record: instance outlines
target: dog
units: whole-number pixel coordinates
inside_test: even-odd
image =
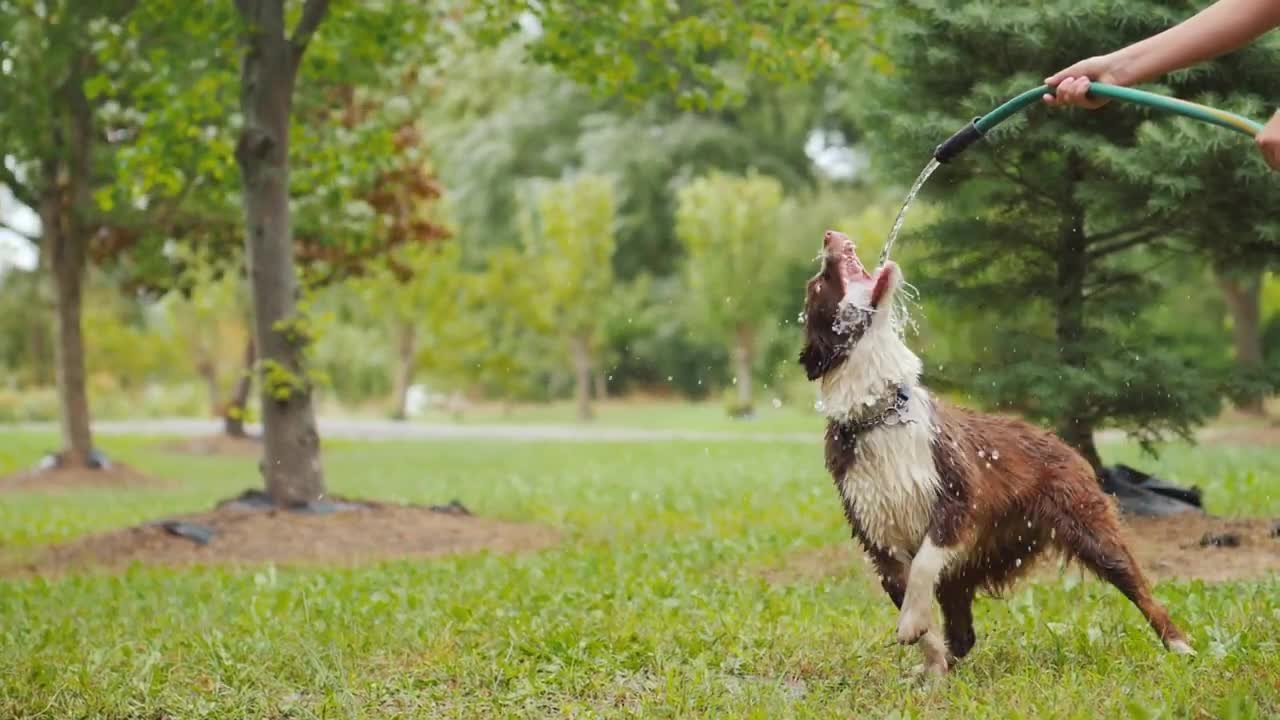
[[[922,362],[905,344],[893,306],[904,280],[900,268],[890,260],[870,274],[858,259],[853,243],[838,231],[825,232],[821,269],[806,285],[803,322],[804,344],[799,359],[809,380],[819,385],[819,405],[828,420],[824,455],[854,537],[867,553],[884,589],[899,610],[897,641],[921,646],[924,672],[943,675],[975,647],[972,604],[978,590],[995,595],[1010,587],[1048,549],[1078,561],[1118,589],[1138,607],[1169,652],[1195,654],[1187,639],[1152,595],[1149,584],[1122,537],[1116,507],[1103,492],[1088,461],[1053,434],[1021,420],[952,407],[931,396],[920,382]],[[941,608],[944,629],[939,634],[932,609],[935,597]]]

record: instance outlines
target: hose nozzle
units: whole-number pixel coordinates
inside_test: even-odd
[[[984,137],[983,131],[978,128],[977,123],[978,119],[975,120],[954,134],[935,149],[933,156],[937,162],[945,164],[957,156],[975,142]]]

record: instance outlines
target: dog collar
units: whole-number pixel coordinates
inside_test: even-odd
[[[836,423],[843,443],[856,449],[857,439],[874,429],[884,426],[891,426],[913,422],[906,414],[911,395],[909,386],[903,384],[896,384],[889,387],[883,396],[865,412],[856,417],[850,417]]]

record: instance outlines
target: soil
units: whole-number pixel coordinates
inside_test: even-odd
[[[1148,577],[1154,581],[1179,579],[1218,582],[1280,577],[1280,537],[1271,536],[1277,520],[1256,518],[1239,519],[1223,518],[1187,513],[1182,515],[1157,518],[1125,518],[1126,535],[1131,548]],[[794,553],[781,564],[764,570],[764,578],[772,584],[781,585],[816,581],[826,578],[858,573],[874,579],[874,572],[856,544],[851,540],[843,543]],[[1041,577],[1054,576],[1061,572],[1060,562],[1046,558],[1034,572]],[[1202,544],[1202,539],[1215,538],[1219,544]]]
[[[171,566],[260,564],[350,566],[368,562],[411,557],[429,557],[484,550],[504,553],[533,550],[549,546],[557,540],[557,532],[544,526],[508,522],[472,516],[457,504],[438,508],[359,501],[358,508],[326,513],[306,513],[278,509],[256,510],[223,505],[212,511],[175,517],[140,526],[93,535],[52,547],[21,566],[8,569],[10,573],[52,575],[85,568],[119,569],[135,563]],[[183,522],[183,527],[214,531],[207,545],[174,533],[160,523]],[[355,501],[339,500],[344,508]]]
[[[174,483],[147,475],[125,465],[114,463],[107,469],[81,468],[59,468],[24,470],[0,478],[0,492],[49,492],[54,493],[87,488],[146,488],[169,487]]]
[[[162,445],[162,449],[168,452],[191,455],[208,456],[261,457],[263,450],[261,438],[251,436],[235,437],[224,434],[213,435],[191,438]]]
[[[1209,433],[1200,441],[1204,444],[1209,444],[1239,446],[1280,446],[1280,421],[1272,420],[1269,424],[1226,428]]]

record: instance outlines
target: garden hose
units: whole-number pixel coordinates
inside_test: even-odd
[[[1229,129],[1254,137],[1262,128],[1261,124],[1242,116],[1203,105],[1154,93],[1102,83],[1091,83],[1088,94],[1125,101],[1171,112]],[[1055,92],[1049,86],[1043,85],[1012,98],[985,115],[979,117],[938,146],[934,152],[934,159],[941,163],[946,163],[957,156],[998,124],[1042,98],[1044,94]]]

